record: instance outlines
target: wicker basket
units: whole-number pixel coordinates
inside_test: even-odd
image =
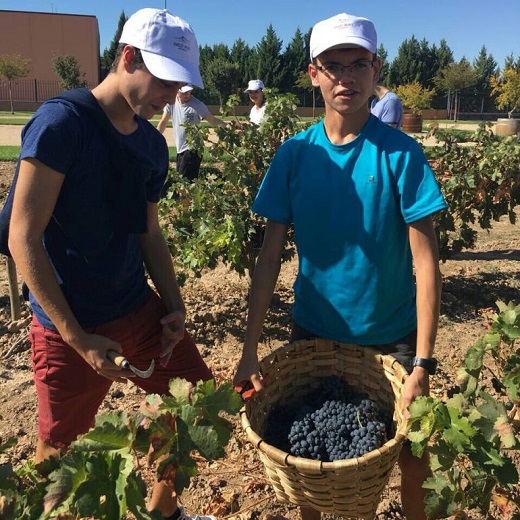
[[[269,376],[264,392],[247,401],[241,412],[241,421],[248,438],[257,449],[276,494],[278,501],[303,506],[310,506],[322,512],[369,520],[374,518],[382,490],[386,485],[406,435],[406,427],[401,404],[403,384],[407,377],[405,369],[392,356],[379,354],[375,349],[321,339],[313,339],[294,342],[278,349],[260,362],[262,374]],[[367,393],[371,399],[393,412],[395,435],[381,447],[359,458],[332,462],[323,462],[293,456],[265,442],[262,438],[268,413],[274,405],[285,404],[305,395],[319,384],[319,379],[330,375],[340,376],[356,389]]]

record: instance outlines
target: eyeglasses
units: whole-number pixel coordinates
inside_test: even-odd
[[[334,79],[339,79],[343,77],[345,70],[347,70],[354,76],[360,76],[371,68],[372,68],[374,64],[374,60],[364,59],[360,59],[348,65],[344,65],[335,63],[329,64],[319,65],[315,65],[316,69]]]

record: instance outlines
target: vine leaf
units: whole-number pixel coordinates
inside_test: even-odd
[[[71,444],[71,450],[80,451],[93,452],[106,450],[106,451],[126,449],[130,448],[134,440],[134,432],[128,425],[129,419],[126,413],[120,412],[114,412],[97,416],[95,426],[77,440]]]

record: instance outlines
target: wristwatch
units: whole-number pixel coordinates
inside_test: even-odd
[[[418,366],[425,369],[430,375],[434,375],[435,374],[438,362],[435,358],[428,358],[414,357],[413,360],[413,367]]]

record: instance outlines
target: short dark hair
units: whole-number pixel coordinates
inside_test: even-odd
[[[127,44],[123,43],[119,43],[116,49],[116,53],[112,64],[110,68],[110,72],[116,72],[117,68],[122,55],[122,51]],[[145,68],[145,66],[141,51],[138,48],[134,47],[135,51],[136,51],[133,60],[133,64],[138,68]]]

